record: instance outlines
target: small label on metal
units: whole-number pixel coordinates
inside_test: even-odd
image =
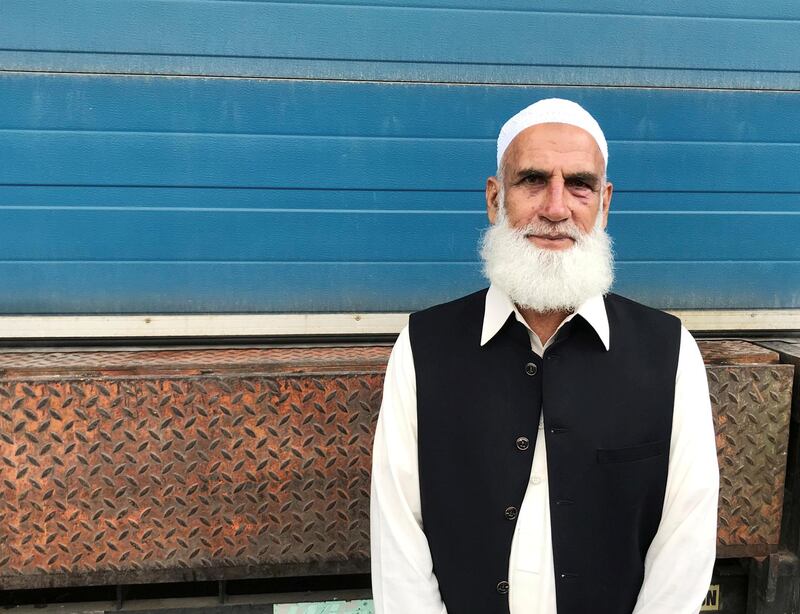
[[[706,611],[720,611],[720,585],[711,585],[704,601],[700,609],[701,612]]]
[[[273,610],[274,614],[375,614],[372,600],[358,600],[356,601],[335,601],[311,603],[293,604],[275,604]]]

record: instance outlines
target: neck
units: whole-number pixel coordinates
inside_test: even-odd
[[[519,308],[520,312],[528,325],[531,329],[539,338],[543,346],[550,339],[563,321],[571,312],[566,310],[541,312],[525,308]]]

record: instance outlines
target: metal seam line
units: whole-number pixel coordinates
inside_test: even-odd
[[[340,313],[298,314],[190,314],[172,315],[148,314],[126,315],[16,315],[0,316],[0,339],[72,339],[179,337],[281,337],[311,335],[396,335],[408,321],[408,313]],[[714,310],[671,310],[690,331],[778,331],[800,330],[800,309],[738,309]]]

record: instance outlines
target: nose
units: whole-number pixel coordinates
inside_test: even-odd
[[[555,223],[567,220],[570,216],[570,210],[565,200],[564,188],[565,190],[564,181],[554,178],[549,183],[546,191],[540,212],[541,217]]]

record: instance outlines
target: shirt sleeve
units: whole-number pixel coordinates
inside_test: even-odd
[[[376,429],[373,456],[370,513],[371,517],[371,556],[373,596],[376,614],[446,614],[434,572],[428,543],[422,527],[417,448],[416,386],[413,358],[407,326],[400,334],[394,347],[387,367],[381,408]]]
[[[719,478],[714,429],[705,368],[697,344],[688,331],[683,327],[676,382],[669,465],[664,504],[660,525],[646,556],[644,581],[633,614],[696,614],[708,591],[716,554],[717,509]]]

